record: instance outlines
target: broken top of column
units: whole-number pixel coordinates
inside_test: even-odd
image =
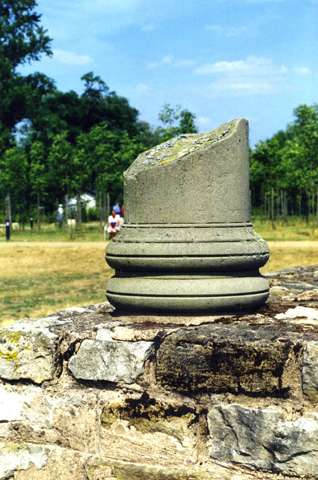
[[[250,217],[249,170],[248,127],[247,120],[239,119],[227,123],[210,132],[202,134],[183,134],[141,154],[124,174],[125,188],[125,197],[128,223],[181,223],[186,224],[201,223],[227,223],[248,222]]]

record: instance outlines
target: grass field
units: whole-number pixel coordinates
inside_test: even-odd
[[[58,241],[67,242],[76,242],[103,241],[103,232],[98,222],[83,223],[81,230],[70,230],[66,228],[58,228],[53,224],[44,224],[39,231],[36,227],[31,231],[28,225],[23,229],[12,231],[12,235],[11,240],[21,242],[37,241],[44,242],[54,242]],[[290,217],[287,222],[281,221],[276,221],[273,226],[271,221],[257,217],[252,219],[255,230],[263,237],[267,240],[287,241],[298,240],[318,240],[318,222],[313,217],[309,223],[298,217]],[[5,241],[4,230],[0,228],[0,242]]]
[[[37,317],[69,306],[82,305],[103,302],[105,298],[104,294],[107,280],[110,274],[110,270],[104,262],[105,242],[79,242],[75,243],[59,242],[32,242],[28,243],[16,242],[3,243],[0,246],[0,263],[1,267],[0,280],[0,321],[15,319],[28,316],[33,316]]]
[[[105,244],[96,225],[90,225],[78,236],[71,241],[67,232],[56,230],[53,225],[38,232],[13,232],[12,242],[5,242],[3,236],[0,239],[0,323],[28,316],[37,317],[71,306],[77,306],[104,302],[106,283],[111,271],[104,262]],[[256,220],[255,225],[258,232],[268,240],[271,252],[271,259],[263,271],[271,271],[292,266],[318,264],[318,239],[314,228],[303,224],[277,225],[274,231],[269,223],[259,224]]]

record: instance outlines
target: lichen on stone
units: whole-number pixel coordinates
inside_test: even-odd
[[[126,172],[126,176],[134,176],[143,170],[159,165],[167,165],[180,158],[203,148],[202,147],[217,143],[230,135],[235,127],[236,122],[234,119],[233,121],[223,124],[216,129],[206,133],[200,134],[181,134],[140,154],[135,161]]]

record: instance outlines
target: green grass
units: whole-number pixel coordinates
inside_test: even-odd
[[[40,230],[35,226],[32,232],[27,225],[24,230],[13,230],[11,238],[12,241],[18,241],[65,242],[76,242],[103,241],[103,231],[101,231],[99,222],[92,222],[88,223],[83,223],[79,230],[71,230],[67,227],[59,228],[54,224],[43,224]],[[287,221],[279,220],[275,221],[273,225],[271,221],[256,216],[252,221],[256,231],[267,240],[277,241],[288,240],[318,240],[318,222],[313,217],[308,224],[304,219],[297,217],[289,217]],[[4,230],[0,228],[0,242],[5,240]]]
[[[43,224],[39,230],[35,225],[32,231],[29,226],[25,226],[24,231],[23,228],[12,230],[11,235],[11,241],[32,241],[55,242],[60,241],[64,242],[89,241],[102,241],[104,237],[103,235],[103,231],[101,231],[99,222],[91,222],[89,223],[83,223],[80,229],[71,229],[65,226],[65,227],[60,228],[53,224]],[[0,242],[5,241],[5,233],[3,228],[0,228]]]
[[[311,218],[308,224],[303,218],[295,217],[289,217],[287,221],[277,220],[273,223],[269,220],[256,217],[253,220],[254,229],[265,239],[269,241],[293,241],[318,240],[318,223],[315,218]]]
[[[37,317],[53,313],[66,307],[85,305],[95,303],[101,303],[105,301],[106,280],[111,275],[111,271],[104,261],[105,242],[62,242],[3,242],[0,246],[0,264],[2,265],[0,277],[0,323],[31,316]]]

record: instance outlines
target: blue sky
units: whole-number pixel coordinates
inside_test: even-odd
[[[317,61],[318,41],[318,0],[67,0],[38,0],[38,10],[42,15],[42,23],[52,38],[53,58],[44,58],[26,69],[42,71],[56,80],[58,88],[65,91],[71,89],[81,92],[82,87],[80,77],[88,71],[93,71],[104,79],[111,89],[124,96],[140,111],[140,117],[154,125],[158,125],[158,113],[164,103],[179,104],[195,113],[199,130],[205,131],[233,118],[244,116],[250,121],[251,143],[267,138],[291,121],[293,109],[301,103],[313,104],[318,101]]]

